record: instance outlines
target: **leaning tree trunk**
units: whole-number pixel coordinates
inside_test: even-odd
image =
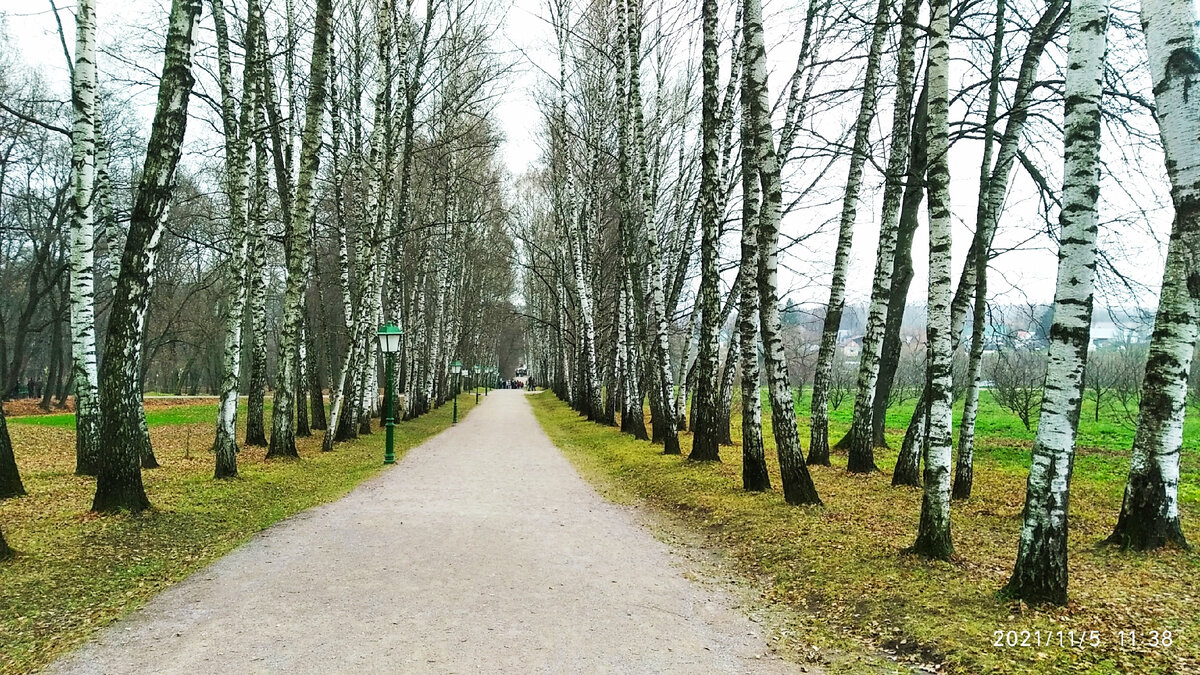
[[[1186,409],[1188,380],[1200,323],[1200,145],[1200,114],[1188,91],[1200,66],[1200,36],[1195,5],[1185,1],[1142,0],[1141,17],[1146,34],[1158,121],[1166,156],[1175,214],[1158,310],[1148,356],[1130,472],[1117,525],[1109,541],[1123,547],[1141,550],[1155,549],[1170,544],[1188,547],[1181,527],[1178,494],[1183,426]]]
[[[76,42],[75,61],[72,71],[72,97],[74,116],[72,135],[72,216],[70,236],[71,308],[70,315],[72,358],[72,376],[75,392],[76,440],[76,475],[96,475],[97,469],[99,434],[98,381],[96,345],[94,273],[94,255],[96,139],[96,18],[93,0],[79,0],[76,12]]]
[[[1067,0],[1049,0],[1038,22],[1033,28],[1022,59],[1011,106],[1007,114],[1007,122],[998,147],[997,160],[987,181],[986,192],[977,208],[978,221],[974,238],[968,250],[961,275],[951,303],[951,332],[952,348],[957,349],[960,334],[965,323],[967,309],[974,291],[976,262],[977,255],[987,255],[996,232],[1004,201],[1007,196],[1010,174],[1019,153],[1018,143],[1028,116],[1031,97],[1035,90],[1037,69],[1046,46],[1056,33],[1066,14],[1062,11]],[[909,426],[926,424],[927,399],[917,401],[916,410],[921,414],[913,416]]]
[[[1067,551],[1069,490],[1091,323],[1098,215],[1101,102],[1109,9],[1107,0],[1074,0],[1071,4],[1065,90],[1066,103],[1064,121],[1065,158],[1058,273],[1044,391],[1033,449],[1016,563],[1004,594],[1032,603],[1065,604],[1068,584]]]
[[[987,264],[990,257],[990,247],[980,241],[975,244],[984,254],[976,256],[973,320],[967,372],[967,383],[959,440],[959,450],[951,494],[954,499],[967,499],[971,496],[973,481],[973,454],[976,419],[979,405],[987,292]],[[993,44],[988,106],[985,119],[983,156],[981,161],[979,202],[980,208],[977,212],[977,224],[989,216],[985,209],[994,146],[996,118],[1002,70],[1006,0],[997,3]]]
[[[743,143],[745,147],[747,130],[755,138],[750,144],[753,161],[743,154],[743,174],[755,172],[763,190],[757,237],[758,254],[755,289],[759,296],[760,326],[772,414],[772,425],[785,499],[790,504],[821,504],[802,453],[784,353],[778,294],[778,241],[783,199],[779,160],[775,151],[767,87],[767,59],[763,33],[761,0],[745,0],[743,20],[745,63],[743,67],[743,117],[749,120],[743,124]],[[754,178],[743,177],[743,185]]]
[[[912,249],[916,231],[919,226],[919,214],[924,197],[928,157],[926,142],[928,118],[928,87],[926,82],[915,106],[910,135],[908,168],[904,178],[905,186],[899,216],[896,247],[894,253],[884,330],[882,341],[880,367],[872,402],[872,433],[876,447],[886,447],[886,415],[902,349],[901,332],[909,290],[914,276]]]
[[[696,366],[696,387],[693,399],[693,443],[689,458],[695,460],[719,461],[720,430],[719,425],[719,382],[717,378],[719,361],[719,335],[721,327],[718,323],[719,306],[718,289],[719,280],[718,259],[720,242],[717,207],[719,186],[718,181],[718,135],[719,129],[717,84],[719,75],[718,54],[718,8],[716,0],[702,0],[703,42],[702,66],[703,76],[702,113],[701,121],[702,141],[700,198],[701,220],[701,278],[699,292],[701,319]]]
[[[951,208],[949,190],[949,0],[931,0],[929,71],[929,152],[931,158],[928,177],[929,267],[927,336],[930,346],[930,403],[921,515],[914,551],[923,556],[947,561],[953,553],[950,518],[952,415],[951,371],[952,367],[951,324]]]
[[[332,18],[332,0],[317,0],[314,21],[315,30],[300,156],[300,166],[290,218],[286,225],[285,237],[289,242],[286,254],[287,282],[284,300],[284,323],[281,331],[276,395],[274,399],[273,420],[268,457],[298,457],[295,441],[294,413],[298,343],[303,312],[302,305],[306,278],[305,269],[309,243],[309,227],[314,205],[313,198],[314,184],[320,161],[321,125],[325,105],[327,70]]]
[[[101,425],[102,444],[93,510],[103,512],[125,509],[138,512],[150,506],[142,482],[141,465],[151,442],[145,428],[141,379],[129,375],[141,372],[142,339],[158,247],[171,197],[175,171],[179,160],[187,119],[187,106],[194,80],[191,70],[194,32],[201,11],[200,0],[173,0],[167,32],[163,73],[160,81],[158,102],[131,216],[119,277],[110,314],[100,377]]]
[[[890,0],[880,0],[877,8],[874,27],[862,87],[863,92],[857,117],[849,170],[843,202],[829,298],[825,314],[815,370],[810,409],[810,451],[820,459],[829,455],[828,422],[828,393],[831,384],[833,361],[836,355],[836,342],[844,307],[846,279],[864,167],[869,150],[870,130],[876,107],[878,78],[881,62],[883,44],[889,28],[888,16]],[[877,470],[871,457],[852,457],[847,469],[853,472],[867,472]]]
[[[895,255],[899,234],[899,213],[904,187],[903,181],[908,159],[910,116],[913,101],[916,41],[915,27],[921,0],[906,0],[901,18],[900,46],[896,74],[897,89],[892,127],[892,137],[886,171],[882,214],[870,305],[861,351],[850,437],[849,462],[851,471],[875,471],[874,454],[875,441],[872,431],[872,405],[878,380],[883,339],[887,319]]]
[[[987,268],[988,256],[977,256],[976,282],[972,330],[967,373],[968,382],[960,430],[958,456],[955,467],[952,491],[952,499],[968,499],[971,495],[973,484],[973,454],[976,420],[978,412],[982,372],[982,362],[984,351],[984,327],[986,318]]]
[[[21,496],[26,494],[15,460],[12,443],[7,428],[2,403],[0,401],[0,499],[6,499],[12,497]]]
[[[723,445],[733,445],[731,430],[732,399],[733,387],[740,355],[740,331],[736,322],[731,332],[721,376],[718,426],[719,442]]]
[[[247,7],[246,51],[247,57],[243,73],[243,90],[239,120],[232,90],[228,32],[223,0],[211,0],[217,34],[219,76],[226,159],[226,188],[229,206],[229,224],[231,241],[228,276],[229,292],[226,321],[223,380],[213,449],[215,457],[214,478],[231,478],[237,476],[237,452],[236,425],[242,349],[242,326],[246,300],[246,277],[256,271],[247,269],[247,206],[249,199],[249,156],[251,132],[256,102],[257,77],[255,73],[259,14],[256,0],[249,0]]]

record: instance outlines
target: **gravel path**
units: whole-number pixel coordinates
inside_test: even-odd
[[[540,429],[522,392],[496,390],[460,424],[414,449],[398,464],[335,503],[312,509],[269,529],[244,546],[156,597],[144,608],[100,633],[93,641],[49,669],[55,673],[432,672],[675,672],[679,673],[792,672],[794,668],[769,653],[758,626],[743,616],[720,590],[686,580],[680,560],[641,526],[631,509],[608,503],[583,481]]]

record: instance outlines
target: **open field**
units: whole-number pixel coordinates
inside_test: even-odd
[[[1007,580],[1014,559],[1032,434],[1014,417],[984,399],[972,499],[952,505],[956,557],[951,563],[927,562],[902,552],[915,537],[921,492],[889,485],[895,450],[880,451],[876,457],[883,474],[856,477],[844,472],[845,454],[835,452],[833,468],[813,467],[813,476],[825,507],[790,507],[779,492],[752,494],[741,491],[739,447],[722,448],[723,464],[697,464],[661,455],[656,447],[586,421],[547,392],[531,400],[545,430],[585,474],[620,499],[637,500],[678,519],[732,561],[750,585],[760,586],[764,602],[787,613],[788,625],[781,630],[784,646],[841,670],[855,671],[867,666],[835,656],[846,648],[846,636],[915,663],[938,664],[953,673],[1021,672],[1167,673],[1200,671],[1200,553],[1173,551],[1137,555],[1097,545],[1113,527],[1122,495],[1131,430],[1114,420],[1082,424],[1081,450],[1075,466],[1071,505],[1071,602],[1064,608],[1037,609],[998,600],[994,594]],[[1185,437],[1183,506],[1185,532],[1193,542],[1200,541],[1200,447],[1195,419],[1190,419]],[[889,414],[889,442],[896,448],[913,405],[908,403]],[[847,429],[850,410],[848,401],[832,417],[832,441]],[[763,415],[775,490],[780,486],[768,414]],[[807,448],[807,399],[800,403],[801,436]],[[691,434],[680,434],[685,457],[690,449]],[[1129,631],[1137,631],[1137,646],[1129,646]],[[1152,645],[1150,631],[1158,631],[1158,646]],[[733,438],[741,437],[735,413]]]
[[[152,407],[147,415],[155,450],[162,467],[144,472],[147,492],[155,508],[141,515],[99,516],[89,512],[94,480],[74,476],[73,415],[52,415],[9,419],[9,426],[28,496],[0,502],[0,517],[7,540],[20,554],[0,567],[0,673],[29,672],[82,643],[93,632],[146,602],[153,595],[243,543],[258,531],[307,508],[339,498],[364,479],[382,470],[383,436],[381,432],[339,445],[333,453],[320,453],[320,435],[298,439],[301,461],[265,461],[263,448],[244,448],[239,457],[239,479],[214,482],[211,451],[216,403]],[[450,425],[452,406],[446,405],[419,419],[396,425],[396,447],[398,456]],[[459,402],[461,415],[474,406],[474,397],[463,395]]]

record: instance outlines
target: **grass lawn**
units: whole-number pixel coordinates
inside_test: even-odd
[[[39,668],[85,641],[91,633],[145,603],[150,597],[248,540],[252,535],[297,512],[342,497],[361,481],[382,471],[383,437],[381,432],[339,445],[333,453],[320,453],[320,435],[298,439],[300,461],[265,461],[265,448],[245,448],[238,457],[240,478],[230,481],[213,481],[212,443],[216,403],[151,409],[147,414],[155,451],[162,468],[144,471],[147,493],[155,508],[143,514],[99,516],[89,512],[95,481],[74,476],[73,415],[47,415],[10,419],[9,429],[28,496],[0,502],[0,519],[7,542],[20,553],[15,559],[0,564],[0,673],[28,672]],[[398,456],[451,424],[451,405],[446,405],[421,418],[396,424],[396,447]],[[464,394],[459,401],[460,414],[474,406],[474,397]],[[240,425],[244,433],[244,405]]]
[[[781,498],[769,413],[763,412],[774,492],[749,494],[741,490],[739,447],[722,448],[723,464],[698,464],[660,454],[659,448],[584,420],[548,392],[530,399],[543,428],[584,474],[620,498],[639,499],[702,534],[709,545],[729,558],[746,580],[762,587],[764,602],[787,617],[776,633],[785,649],[825,662],[835,673],[887,668],[888,661],[861,656],[862,648],[917,663],[937,664],[954,673],[1067,672],[1124,673],[1200,673],[1200,553],[1171,551],[1132,555],[1096,544],[1110,533],[1120,506],[1132,430],[1112,421],[1084,422],[1072,486],[1070,559],[1071,601],[1066,608],[1035,609],[996,599],[995,592],[1007,581],[1015,555],[1032,436],[1016,418],[985,399],[980,424],[973,498],[951,507],[956,558],[950,563],[924,561],[902,551],[913,543],[919,518],[920,490],[890,487],[895,450],[877,451],[881,474],[862,476],[845,473],[845,454],[835,451],[834,467],[813,467],[813,476],[825,507],[790,507]],[[1200,430],[1192,418],[1185,433],[1183,509],[1185,534],[1200,544],[1200,447]],[[898,448],[912,402],[889,415],[889,444]],[[832,414],[831,437],[835,442],[849,427],[849,400]],[[1172,632],[1171,645],[1154,647],[1146,643],[1152,630]],[[1121,631],[1138,630],[1138,647],[1121,646]],[[800,404],[801,436],[807,449],[807,402]],[[1003,644],[1009,630],[1023,646],[994,646],[998,634]],[[1071,632],[1088,634],[1085,646],[1070,647]],[[684,457],[690,449],[691,433],[681,435]],[[735,414],[733,438],[741,439]]]

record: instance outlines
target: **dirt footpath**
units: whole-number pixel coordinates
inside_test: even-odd
[[[241,548],[156,597],[147,607],[100,633],[95,640],[49,669],[57,673],[432,672],[778,673],[796,669],[770,654],[758,626],[744,617],[718,589],[689,582],[677,558],[637,522],[634,512],[606,501],[581,479],[541,430],[521,391],[494,391],[463,422],[411,451],[401,462],[337,502],[305,512],[266,531]]]

